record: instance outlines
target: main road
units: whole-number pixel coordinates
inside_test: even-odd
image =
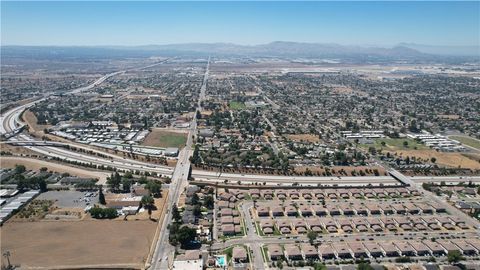
[[[191,165],[190,162],[190,158],[193,153],[192,147],[193,145],[193,138],[197,133],[197,120],[195,115],[192,119],[186,145],[179,154],[178,161],[172,176],[167,203],[167,214],[163,220],[154,254],[152,257],[151,268],[154,269],[169,269],[170,263],[173,260],[175,248],[169,244],[169,231],[166,226],[172,222],[172,206],[178,202],[181,193],[188,184],[188,176]],[[197,109],[200,113],[202,110],[202,103],[205,99],[206,93],[206,87],[208,78],[210,62],[210,58],[208,58],[206,69],[203,81],[201,85]]]

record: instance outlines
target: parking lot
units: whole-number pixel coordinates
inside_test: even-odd
[[[48,191],[39,195],[37,199],[48,200],[54,200],[57,206],[61,208],[73,207],[84,208],[89,205],[98,204],[98,192],[90,192],[68,191]]]

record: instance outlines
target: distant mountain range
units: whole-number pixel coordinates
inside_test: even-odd
[[[160,45],[137,46],[131,47],[110,47],[118,49],[132,49],[152,51],[168,51],[191,52],[214,54],[227,54],[253,56],[273,56],[296,57],[338,57],[342,58],[347,57],[392,57],[399,58],[404,57],[408,58],[422,56],[422,53],[414,49],[403,46],[397,46],[393,48],[370,47],[350,46],[345,46],[337,44],[325,43],[307,43],[293,42],[277,41],[266,44],[256,45],[240,45],[229,43],[188,43],[182,44]]]
[[[399,46],[407,47],[421,52],[426,53],[438,55],[465,56],[480,56],[480,44],[477,46],[439,46],[429,45],[410,43],[400,43]]]
[[[348,46],[330,43],[308,43],[277,41],[266,44],[256,45],[240,45],[229,43],[192,43],[161,45],[127,46],[2,46],[2,57],[20,57],[25,54],[31,57],[81,58],[88,57],[144,57],[162,55],[234,56],[263,57],[308,58],[328,58],[339,59],[349,62],[374,62],[405,61],[414,62],[425,61],[429,62],[440,61],[458,61],[479,60],[480,54],[477,47],[457,48],[442,46],[432,46],[404,43],[392,48],[376,47]]]

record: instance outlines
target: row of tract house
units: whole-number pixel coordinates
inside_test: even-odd
[[[339,216],[343,215],[347,216],[360,215],[358,216],[379,215],[413,215],[422,214],[445,213],[446,209],[442,206],[437,204],[430,204],[423,202],[418,202],[414,203],[408,202],[402,202],[390,203],[373,201],[369,201],[364,203],[359,201],[350,203],[346,202],[331,203],[329,202],[322,204],[323,203],[291,202],[289,203],[285,202],[285,203],[280,202],[276,203],[272,202],[257,203],[257,207],[254,209],[258,217],[304,216],[302,217],[315,216]]]
[[[408,217],[404,216],[386,217],[377,218],[373,217],[366,218],[362,217],[354,218],[332,218],[328,217],[318,218],[314,217],[302,219],[304,218],[260,219],[259,224],[260,228],[264,234],[272,234],[277,230],[282,234],[301,234],[306,233],[310,230],[321,233],[325,232],[332,233],[342,232],[346,233],[361,232],[408,231],[416,230],[417,231],[433,231],[445,229],[448,230],[465,230],[470,229],[465,220],[456,216],[446,215],[441,216],[414,216]]]
[[[272,260],[278,260],[282,259],[293,260],[316,260],[321,259],[325,260],[334,259],[365,258],[372,257],[420,256],[443,256],[452,251],[456,250],[467,256],[475,255],[479,254],[480,248],[480,240],[476,239],[455,239],[451,240],[439,240],[434,242],[429,240],[417,241],[416,240],[388,242],[384,241],[324,243],[317,248],[309,244],[287,244],[282,246],[277,244],[268,245],[267,248],[268,257]]]
[[[417,190],[407,187],[395,187],[389,188],[372,187],[368,188],[345,188],[303,189],[253,189],[245,190],[231,189],[227,192],[219,194],[219,197],[224,200],[234,201],[237,199],[245,199],[247,195],[253,199],[265,199],[269,200],[274,199],[286,200],[287,199],[295,200],[326,199],[345,199],[354,198],[358,199],[367,198],[374,198],[403,197],[419,196],[420,194]]]

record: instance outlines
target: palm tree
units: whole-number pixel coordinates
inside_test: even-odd
[[[3,256],[7,259],[7,263],[8,263],[7,269],[11,269],[10,256],[11,255],[9,251],[5,251],[3,254]]]
[[[148,210],[149,218],[150,220],[151,218],[152,210],[154,206],[154,198],[152,196],[148,196],[146,195],[142,197],[141,203],[144,208]]]

